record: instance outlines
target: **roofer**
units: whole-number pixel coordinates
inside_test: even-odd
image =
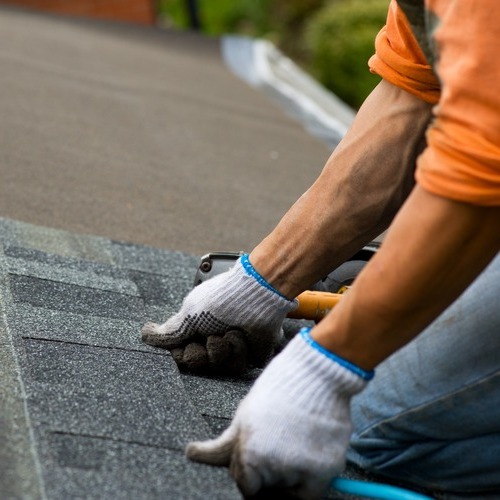
[[[216,440],[188,444],[187,455],[194,460],[229,467],[244,494],[250,495],[269,485],[285,488],[306,499],[321,495],[349,459],[369,471],[437,490],[463,492],[500,491],[500,257],[496,258],[500,245],[500,1],[489,0],[480,3],[461,0],[391,1],[386,25],[376,38],[376,53],[368,64],[382,79],[360,109],[354,124],[331,156],[317,181],[293,206],[269,236],[231,270],[203,283],[186,297],[179,313],[162,325],[147,324],[143,329],[144,341],[172,349],[205,338],[207,354],[217,363],[214,346],[225,343],[235,346],[244,340],[255,361],[262,363],[280,341],[282,320],[295,305],[294,298],[391,225],[384,243],[334,310],[311,330],[303,330],[269,363],[237,410],[231,426]],[[234,328],[246,333],[223,340],[219,336]]]

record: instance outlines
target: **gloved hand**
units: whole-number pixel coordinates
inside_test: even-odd
[[[332,478],[340,473],[345,465],[345,456],[351,433],[350,410],[351,397],[361,391],[373,374],[361,369],[325,350],[310,337],[309,329],[303,329],[268,365],[238,408],[230,426],[218,439],[191,443],[187,446],[186,453],[190,459],[214,465],[228,466],[244,495],[250,496],[267,487],[279,488],[299,498],[316,498],[325,493]]]
[[[243,255],[231,270],[216,276],[194,288],[186,297],[179,312],[162,324],[148,323],[142,328],[142,340],[148,344],[169,349],[180,368],[200,372],[231,373],[240,373],[251,365],[263,366],[280,343],[283,335],[282,324],[286,314],[297,306],[297,302],[288,300],[266,282],[251,265],[247,255]]]

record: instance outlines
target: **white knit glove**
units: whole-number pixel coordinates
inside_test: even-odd
[[[186,297],[179,312],[162,324],[148,323],[142,328],[142,340],[148,344],[169,349],[180,368],[199,372],[232,373],[242,373],[249,365],[264,366],[282,340],[282,323],[287,313],[297,307],[297,302],[288,300],[264,280],[251,265],[247,255],[243,255],[232,269],[206,281],[193,289]]]
[[[332,478],[340,473],[345,466],[345,456],[351,433],[350,408],[351,397],[361,391],[374,373],[363,370],[327,351],[312,339],[308,329],[303,329],[280,354],[275,357],[257,380],[248,394],[239,405],[231,425],[219,438],[203,442],[190,443],[186,450],[187,456],[193,460],[214,465],[229,466],[232,475],[245,495],[250,496],[267,487],[279,488],[299,498],[316,498],[325,493]]]

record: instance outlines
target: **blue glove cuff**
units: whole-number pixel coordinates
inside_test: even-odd
[[[375,374],[375,370],[367,371],[329,351],[315,341],[310,334],[311,328],[305,327],[300,330],[299,335],[313,348],[320,352],[327,357],[362,378],[363,380],[368,381],[372,379]]]
[[[245,271],[248,275],[252,277],[262,286],[273,292],[282,298],[290,302],[290,300],[269,284],[255,269],[252,265],[249,260],[249,254],[245,254],[241,256],[240,261]]]

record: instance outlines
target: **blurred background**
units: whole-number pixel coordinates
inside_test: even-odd
[[[354,108],[358,108],[379,80],[378,76],[371,74],[367,71],[367,62],[374,50],[374,38],[385,22],[389,0],[160,0],[157,5],[158,23],[172,27],[199,29],[211,36],[234,33],[270,40],[299,65],[340,98]]]
[[[171,28],[198,30],[210,36],[216,36],[231,33],[269,40],[322,84],[355,109],[359,107],[372,88],[377,84],[378,77],[367,72],[367,60],[373,52],[373,39],[384,23],[389,0],[7,0],[0,3],[10,4],[67,14],[118,20],[146,24],[154,24]]]
[[[385,22],[388,0],[0,0],[0,55],[2,59],[0,113],[3,118],[0,129],[0,215],[24,222],[198,254],[209,251],[250,250],[269,233],[287,210],[313,182],[355,115],[355,111],[380,79],[369,72],[367,63],[374,50],[374,38]]]

